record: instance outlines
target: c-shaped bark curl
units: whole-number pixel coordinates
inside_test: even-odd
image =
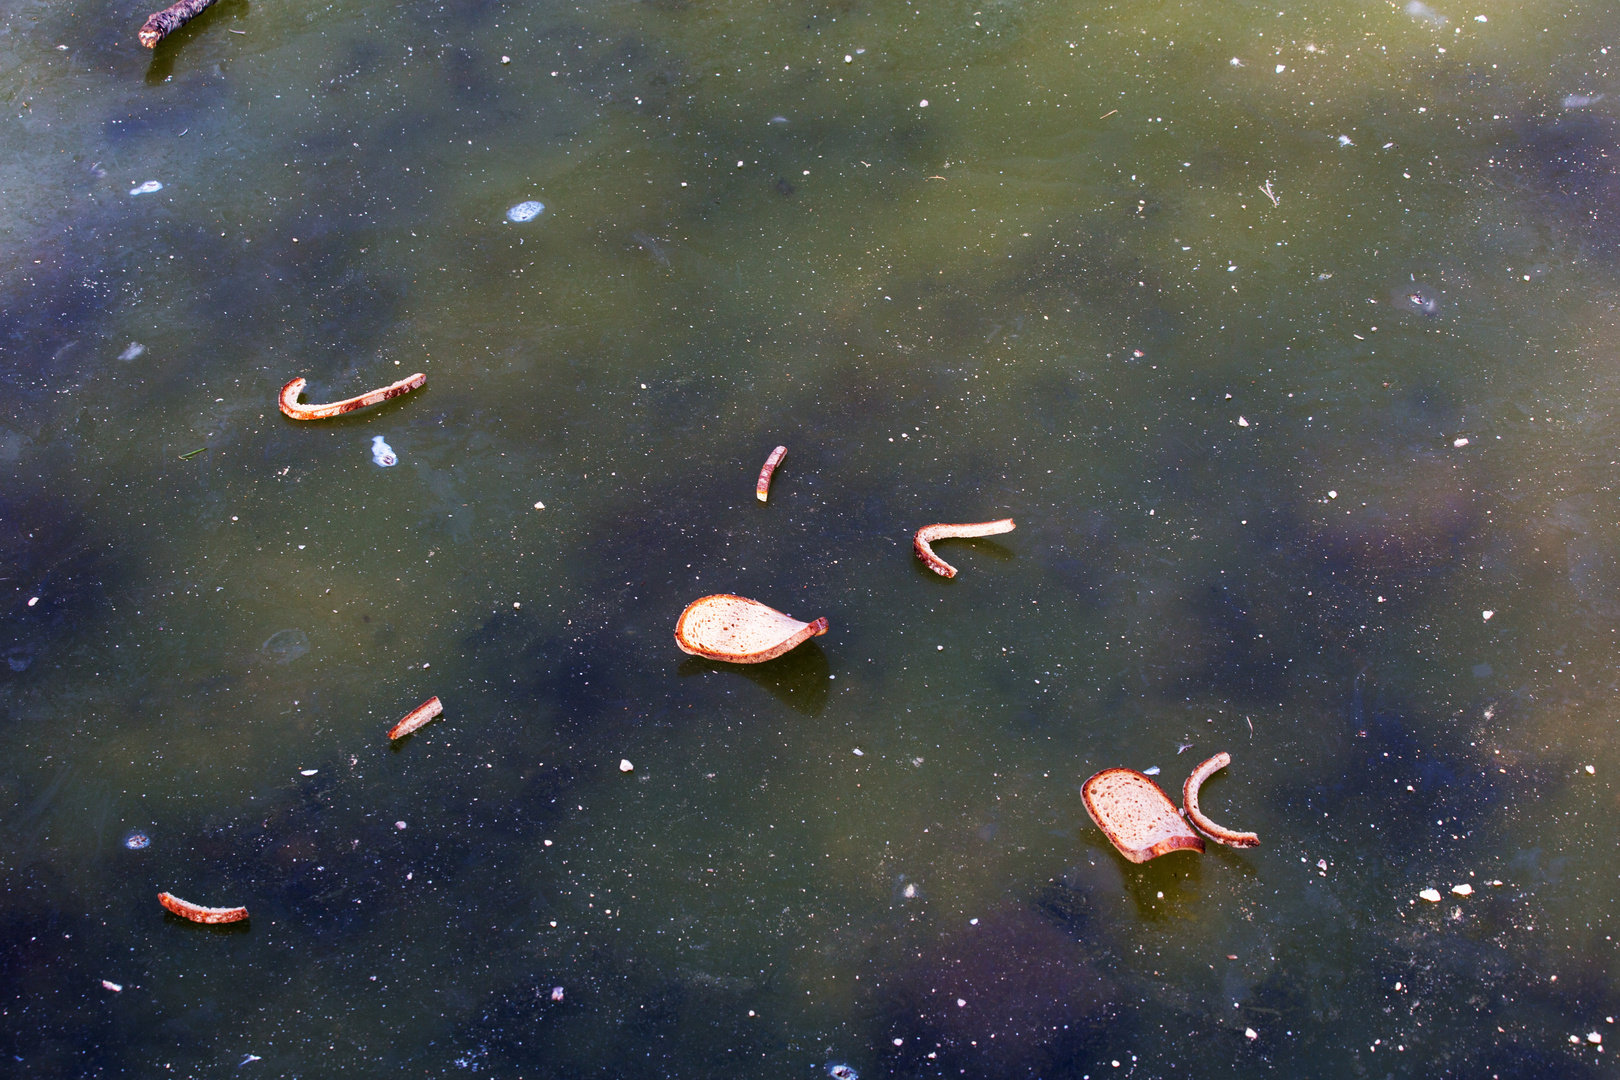
[[[1223,751],[1210,758],[1197,767],[1184,784],[1184,809],[1189,820],[1202,832],[1213,840],[1229,846],[1242,848],[1257,847],[1260,842],[1256,834],[1249,832],[1236,832],[1216,824],[1201,812],[1198,802],[1199,789],[1204,781],[1231,762],[1229,754]]]
[[[930,545],[935,541],[948,538],[974,538],[1000,534],[1013,531],[1016,526],[1012,518],[980,523],[958,524],[935,524],[926,526],[918,530],[914,538],[914,552],[932,570],[943,577],[952,578],[957,575],[957,570],[934,553]]]
[[[282,388],[279,398],[280,409],[287,417],[297,420],[311,420],[335,417],[398,397],[422,386],[426,381],[426,373],[417,373],[390,385],[346,400],[322,405],[300,404],[297,399],[307,384],[303,377],[293,379]]]

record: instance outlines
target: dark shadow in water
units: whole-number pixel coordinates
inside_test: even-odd
[[[973,553],[987,555],[994,559],[1005,562],[1017,558],[1017,553],[999,542],[985,538],[950,538],[934,542],[930,545],[938,556],[961,572],[965,571],[965,564],[953,558],[952,553],[965,554],[961,545],[967,545]],[[911,559],[914,575],[943,582],[952,580],[938,574],[916,557]],[[948,543],[947,548],[939,546]]]
[[[825,654],[816,641],[810,640],[780,657],[761,664],[735,664],[694,657],[687,658],[677,668],[678,677],[684,678],[711,672],[726,672],[739,675],[769,691],[777,700],[807,715],[816,716],[824,710],[829,696],[830,666]]]
[[[1573,231],[1593,254],[1611,260],[1620,257],[1620,123],[1598,111],[1567,115],[1539,113],[1520,128],[1517,145],[1510,146],[1504,154],[1508,163],[1551,203],[1552,217],[1557,226]]]
[[[176,60],[181,49],[197,35],[207,32],[213,24],[225,19],[237,20],[246,17],[250,11],[249,0],[217,0],[211,6],[159,42],[153,51],[152,58],[144,78],[146,85],[155,86],[161,84],[173,74]],[[151,11],[162,10],[165,5],[156,0],[152,0]],[[225,32],[222,26],[218,32]]]
[[[37,670],[38,660],[57,642],[82,630],[106,602],[107,582],[112,571],[108,545],[94,537],[80,514],[64,501],[47,497],[21,498],[0,496],[0,575],[11,587],[12,597],[0,614],[0,682],[26,676]]]
[[[190,931],[224,936],[237,935],[245,935],[251,932],[251,918],[229,923],[215,924],[203,924],[186,919],[166,910],[163,919],[165,925],[172,927],[183,927]]]

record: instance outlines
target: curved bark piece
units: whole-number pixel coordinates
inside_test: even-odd
[[[767,458],[759,474],[756,486],[756,496],[761,503],[766,502],[773,473],[785,457],[787,450],[786,446],[777,446]]]
[[[1260,842],[1256,834],[1248,832],[1236,832],[1216,824],[1201,812],[1198,801],[1199,788],[1209,777],[1230,763],[1230,755],[1223,751],[1210,758],[1197,767],[1184,784],[1184,805],[1187,816],[1196,827],[1210,838],[1220,843],[1239,848],[1257,847]]]
[[[1082,798],[1088,814],[1119,851],[1132,863],[1141,863],[1176,850],[1205,851],[1204,841],[1187,824],[1173,803],[1153,781],[1143,774],[1126,768],[1110,768],[1093,775],[1082,785]]]
[[[179,0],[179,2],[149,16],[137,34],[141,45],[151,49],[167,36],[195,17],[212,4],[215,0]]]
[[[744,664],[760,663],[782,655],[812,637],[826,633],[828,624],[824,616],[806,624],[755,600],[729,594],[715,594],[695,600],[682,611],[675,629],[675,642],[683,652],[715,660]]]
[[[279,398],[280,410],[294,420],[311,420],[335,417],[400,396],[424,385],[426,381],[425,373],[417,373],[390,385],[346,400],[323,405],[301,404],[296,400],[306,386],[306,380],[301,377],[293,379],[282,388]]]
[[[161,905],[172,913],[194,922],[205,924],[221,924],[245,920],[249,917],[246,907],[204,907],[181,899],[167,892],[159,892],[158,898]]]
[[[949,538],[974,538],[1000,534],[1013,531],[1016,526],[1012,518],[980,523],[960,524],[932,524],[918,530],[914,538],[914,548],[916,555],[931,569],[945,578],[952,578],[957,575],[957,570],[934,553],[930,545],[937,540]]]
[[[440,698],[435,695],[414,709],[389,730],[388,735],[389,740],[397,740],[416,731],[444,712]]]

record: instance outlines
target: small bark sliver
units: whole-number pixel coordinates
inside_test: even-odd
[[[213,925],[242,921],[248,918],[247,907],[206,907],[183,900],[167,892],[159,892],[158,898],[161,905],[173,914],[194,922]]]
[[[179,2],[149,16],[137,34],[140,44],[150,49],[155,47],[162,40],[210,6],[215,0],[179,0]]]
[[[745,664],[760,663],[782,655],[812,637],[826,633],[829,625],[824,617],[806,623],[751,599],[729,594],[715,594],[693,601],[681,612],[675,631],[676,644],[684,652],[714,660]]]
[[[1204,841],[1187,824],[1169,797],[1146,775],[1127,768],[1110,768],[1093,775],[1082,785],[1082,799],[1088,813],[1114,846],[1132,863],[1141,863],[1176,850],[1205,851]]]
[[[1260,842],[1258,836],[1251,832],[1239,832],[1225,828],[1215,823],[1202,813],[1197,800],[1202,783],[1216,772],[1230,764],[1230,755],[1223,751],[1210,758],[1197,767],[1185,782],[1183,792],[1186,815],[1197,828],[1211,839],[1229,846],[1241,848],[1257,847]]]
[[[917,530],[914,539],[914,552],[934,572],[946,578],[953,578],[957,573],[956,568],[937,556],[930,545],[937,540],[952,538],[975,538],[1002,534],[1015,530],[1015,522],[1011,518],[979,523],[955,524],[932,524]]]
[[[290,418],[297,420],[311,420],[335,417],[401,396],[424,385],[426,381],[426,373],[417,373],[390,385],[344,400],[327,404],[301,404],[297,399],[308,383],[301,377],[289,381],[282,389],[279,396],[279,405],[282,412]]]

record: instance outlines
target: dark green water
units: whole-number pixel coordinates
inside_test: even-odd
[[[1604,6],[880,4],[288,5],[225,0],[150,54],[133,41],[147,6],[0,2],[0,380],[0,1046],[6,1076],[818,1077],[844,1062],[866,1077],[1612,1076],[1617,689],[1620,219],[1620,14]],[[1102,767],[1158,768],[1166,790],[1222,748],[1234,763],[1204,788],[1205,810],[1264,843],[1127,864],[1084,814],[1078,785]],[[711,591],[748,595],[832,629],[779,661],[746,670],[686,658],[670,638],[682,606]],[[301,374],[314,402],[356,394],[421,369],[426,389],[342,419],[298,425],[276,411],[277,388]],[[941,549],[962,574],[940,580],[909,554],[920,524],[1012,516],[1015,533]],[[210,930],[165,915],[156,892],[252,911],[247,925]],[[393,748],[386,728],[431,694],[446,716]],[[755,471],[778,442],[790,448],[766,506],[752,497]],[[371,462],[380,435],[399,465]]]

